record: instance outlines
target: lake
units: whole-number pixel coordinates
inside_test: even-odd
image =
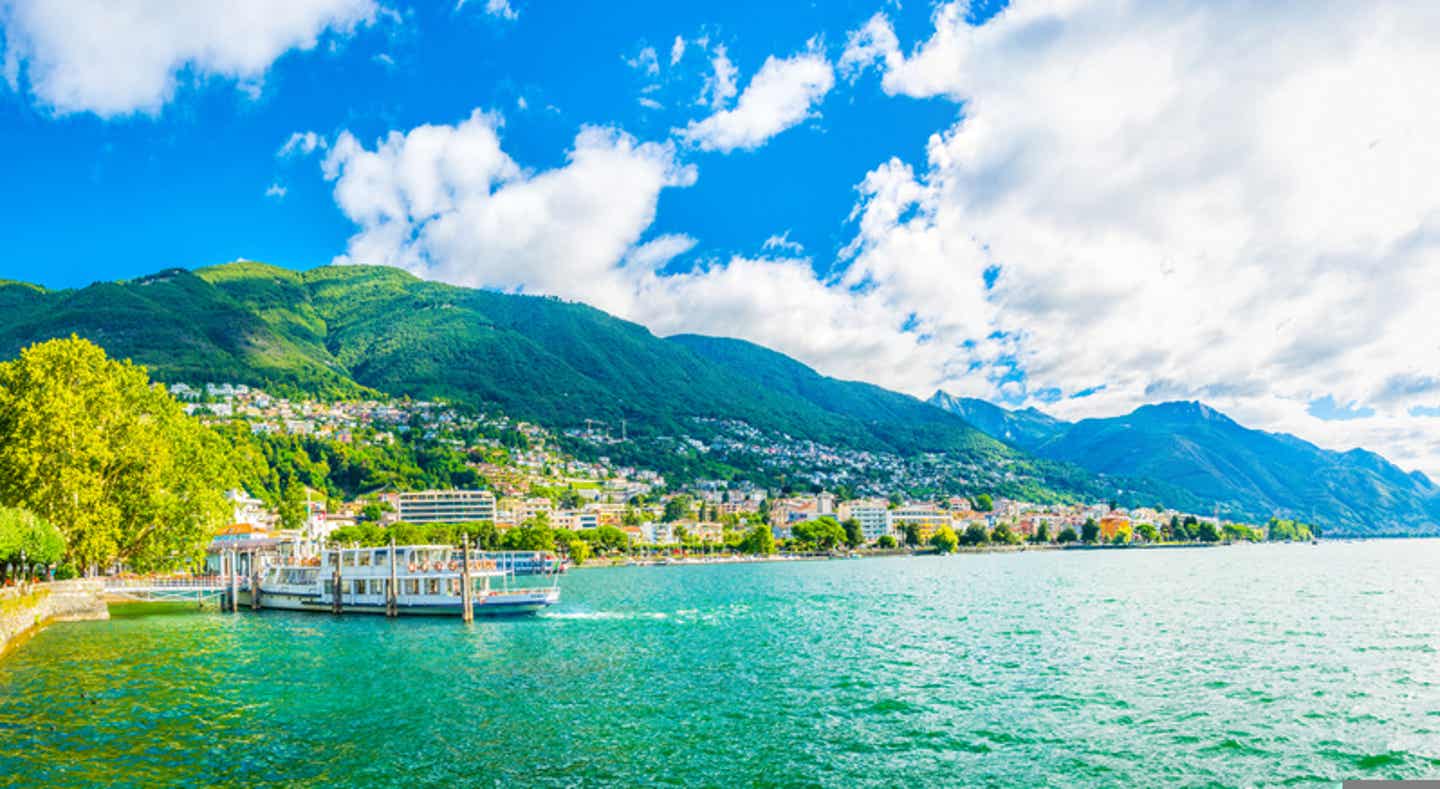
[[[578,570],[563,579],[563,604],[536,618],[475,622],[262,612],[146,614],[132,605],[107,622],[55,624],[0,662],[0,784],[175,783],[409,785],[418,783],[884,785],[1007,784],[1298,784],[1440,775],[1440,542],[1413,540],[1189,549],[1038,552],[817,562]]]

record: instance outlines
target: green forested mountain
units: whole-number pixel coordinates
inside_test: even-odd
[[[1374,453],[1358,449],[1345,452],[1325,450],[1293,436],[1249,429],[1200,402],[1174,402],[1143,406],[1123,416],[1070,423],[1047,417],[1038,422],[1034,410],[1012,411],[985,402],[951,397],[941,392],[929,402],[961,414],[992,435],[1043,458],[1077,464],[1096,474],[1159,482],[1179,490],[1165,497],[1170,501],[1184,494],[1204,508],[1219,505],[1225,512],[1261,521],[1274,515],[1320,522],[1336,533],[1369,534],[1419,534],[1440,531],[1440,490],[1424,474],[1405,472]]]
[[[128,282],[100,283],[78,290],[49,291],[16,282],[0,286],[0,356],[10,356],[33,341],[74,333],[94,340],[114,356],[144,363],[158,380],[192,382],[225,381],[333,395],[378,391],[394,395],[445,398],[563,429],[598,419],[617,433],[622,419],[631,435],[697,433],[696,417],[742,420],[754,426],[839,446],[907,454],[928,449],[1009,453],[1009,449],[958,419],[910,398],[871,386],[823,379],[792,360],[749,345],[775,369],[791,366],[825,382],[814,397],[792,370],[786,379],[756,375],[716,358],[712,341],[689,337],[667,340],[588,306],[549,298],[503,294],[424,281],[397,269],[378,267],[327,267],[301,272],[247,261],[190,271],[170,270]]]

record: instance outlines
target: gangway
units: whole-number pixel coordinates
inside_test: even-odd
[[[233,578],[227,575],[177,577],[150,577],[120,576],[104,578],[104,590],[107,597],[140,602],[157,602],[184,601],[203,602],[210,599],[224,599],[232,589],[249,591],[250,580],[243,576]]]

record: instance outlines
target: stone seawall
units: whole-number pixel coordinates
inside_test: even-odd
[[[4,654],[9,646],[19,641],[24,636],[52,621],[71,621],[102,620],[110,618],[103,597],[103,583],[97,580],[80,579],[30,585],[22,589],[13,587],[0,589],[0,655]]]

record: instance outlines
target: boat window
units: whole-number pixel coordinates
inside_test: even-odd
[[[447,578],[445,585],[445,594],[453,596],[458,595],[460,590],[459,580],[455,578]]]
[[[405,592],[409,595],[419,595],[419,579],[405,579]]]
[[[370,594],[383,595],[384,593],[384,583],[382,579],[370,580]]]
[[[324,583],[324,594],[331,596],[333,596],[334,590],[334,585],[332,580],[326,580]]]
[[[434,595],[438,595],[440,592],[440,579],[436,578],[427,579],[427,594]]]
[[[365,594],[365,581],[361,580],[351,581],[351,589],[353,594],[358,595]]]
[[[361,551],[356,554],[357,566],[366,567],[371,565],[372,552],[368,551]]]

